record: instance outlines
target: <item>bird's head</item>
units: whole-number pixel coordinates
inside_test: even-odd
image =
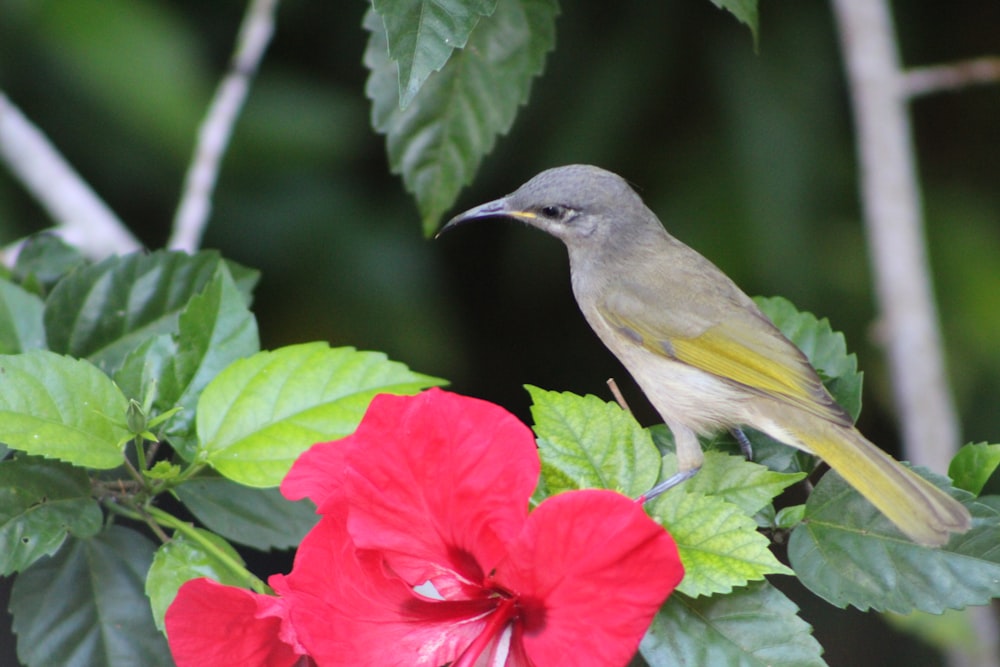
[[[511,194],[473,208],[454,217],[439,231],[438,235],[466,222],[490,218],[506,218],[519,220],[563,240],[571,250],[604,244],[630,231],[636,220],[646,220],[651,214],[639,197],[624,179],[609,171],[591,165],[569,165],[543,171],[525,183]]]

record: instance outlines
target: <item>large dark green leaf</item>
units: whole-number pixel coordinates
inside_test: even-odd
[[[201,252],[195,255],[178,252],[159,251],[148,255],[137,253],[122,257],[112,257],[99,263],[74,270],[56,285],[46,302],[44,318],[49,346],[52,350],[91,360],[109,374],[119,368],[127,354],[148,338],[159,334],[176,332],[178,318],[192,297],[201,292],[214,277],[221,260],[216,252]]]
[[[640,646],[641,653],[651,667],[674,667],[680,665],[712,667],[819,667],[826,664],[821,657],[822,648],[812,635],[812,628],[798,616],[796,605],[767,582],[758,582],[729,594],[694,599],[675,593],[660,610]]]
[[[84,470],[63,463],[31,457],[20,457],[12,460],[0,461],[0,575],[5,576],[24,569],[43,556],[53,554],[63,543],[69,534],[83,538],[92,536],[100,530],[102,517],[98,504],[91,497],[90,481]]]
[[[41,560],[18,576],[11,592],[10,605],[19,658],[28,667],[136,667],[172,666],[165,638],[155,627],[149,602],[144,591],[144,582],[153,557],[154,545],[140,534],[122,527],[112,526],[98,536],[84,540],[71,539],[52,557]]]
[[[283,497],[277,488],[260,489],[248,487],[220,477],[193,479],[177,487],[176,494],[192,513],[210,529],[228,539],[265,551],[271,549],[286,549],[297,545],[318,520],[315,506],[308,500],[293,502]]]
[[[24,354],[0,356],[0,440],[13,448],[49,458],[56,458],[85,467],[108,469],[122,464],[122,444],[129,434],[125,426],[127,400],[114,383],[94,365],[85,360],[74,359],[43,350],[36,350]]]
[[[819,596],[839,607],[851,605],[863,610],[871,609],[907,614],[914,610],[939,613],[947,609],[987,603],[991,598],[1000,596],[1000,514],[961,491],[954,491],[957,498],[964,499],[973,516],[973,528],[966,534],[953,536],[948,544],[940,548],[923,547],[908,540],[879,512],[836,473],[829,471],[817,485],[807,501],[805,521],[792,531],[788,551],[789,558],[802,583]],[[946,480],[919,469],[914,470],[946,489]]]
[[[518,107],[526,101],[532,79],[542,71],[545,54],[554,46],[554,21],[558,10],[555,0],[504,0],[490,18],[480,20],[464,49],[452,55],[444,69],[431,75],[405,110],[400,109],[396,67],[389,58],[383,23],[373,10],[367,14],[363,25],[371,33],[363,61],[371,72],[365,90],[372,103],[372,121],[376,130],[386,136],[391,171],[402,174],[406,188],[416,196],[426,234],[434,232],[444,212],[452,206],[461,187],[470,182],[483,156],[493,147],[497,134],[510,130]]]
[[[443,67],[454,49],[464,47],[471,32],[481,17],[492,15],[498,0],[374,0],[372,6],[384,22],[390,58],[397,63],[400,107],[405,108],[416,94],[428,76]]]

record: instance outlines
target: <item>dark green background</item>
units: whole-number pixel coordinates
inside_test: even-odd
[[[850,109],[831,10],[827,3],[771,0],[761,6],[760,52],[755,55],[748,30],[704,0],[563,3],[555,51],[518,120],[461,197],[455,211],[506,193],[544,167],[587,161],[617,171],[635,183],[671,232],[715,261],[751,294],[781,294],[844,330],[868,380],[862,429],[890,450],[896,445],[884,360],[872,340],[874,309],[859,207]],[[381,138],[370,130],[361,56],[367,38],[359,26],[366,3],[289,0],[282,5],[276,34],[226,157],[205,245],[263,271],[255,308],[266,348],[317,339],[384,352],[420,371],[452,379],[455,390],[497,401],[526,419],[528,398],[521,384],[607,396],[604,380],[614,375],[645,422],[654,418],[620,368],[586,327],[571,298],[564,250],[557,241],[523,227],[494,224],[467,227],[436,242],[422,238],[415,206],[388,168]],[[127,0],[0,0],[0,87],[39,126],[149,247],[160,247],[166,239],[198,123],[227,61],[244,5],[239,2],[131,2]],[[928,231],[951,373],[967,441],[998,440],[1000,418],[1000,85],[916,100],[913,115]],[[895,3],[902,56],[912,66],[1000,52],[1000,2],[968,0],[961,3]],[[934,655],[891,633],[872,615],[836,613],[798,594],[832,665],[936,664]],[[45,214],[7,173],[0,170],[0,244],[48,225]],[[0,664],[9,659],[7,630],[0,641]]]

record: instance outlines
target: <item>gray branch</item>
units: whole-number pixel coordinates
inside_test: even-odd
[[[88,257],[99,259],[112,254],[129,252],[140,248],[140,243],[128,229],[55,148],[41,131],[24,116],[21,111],[0,91],[0,159],[55,221],[54,231]],[[19,243],[2,251],[2,263],[12,264],[20,247]]]
[[[199,131],[193,158],[186,176],[183,192],[173,223],[172,232],[167,244],[168,248],[194,252],[199,247],[211,210],[211,202],[222,158],[229,143],[234,125],[247,96],[252,79],[274,32],[274,17],[279,0],[252,0],[244,17],[237,40],[237,49],[233,56],[229,70],[219,86]]]

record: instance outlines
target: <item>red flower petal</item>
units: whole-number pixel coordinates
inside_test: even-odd
[[[410,586],[384,568],[380,554],[373,551],[356,550],[351,542],[343,512],[327,514],[306,537],[299,549],[292,573],[273,583],[289,600],[290,617],[300,641],[319,664],[379,665],[388,667],[437,666],[453,661],[478,635],[485,624],[483,618],[495,605],[489,600],[450,602],[432,601],[417,595]]]
[[[280,490],[287,499],[293,501],[309,497],[318,507],[339,491],[343,483],[346,470],[345,456],[351,445],[348,437],[335,441],[315,444],[299,456],[281,483]]]
[[[519,533],[526,517],[528,499],[537,482],[540,465],[532,432],[505,409],[487,402],[433,389],[416,396],[377,396],[351,440],[353,446],[346,452],[351,471],[346,483],[351,508],[347,527],[356,546],[381,551],[394,571],[414,586],[431,579],[446,598],[452,598],[452,587],[472,583],[478,587],[487,571],[505,554],[507,542]]]
[[[582,490],[549,497],[532,512],[521,535],[509,545],[509,556],[498,565],[493,581],[518,596],[522,612],[524,650],[536,665],[590,667],[627,664],[657,610],[683,577],[683,570],[674,542],[667,532],[647,516],[640,505],[615,492],[600,490]]]
[[[301,659],[302,653],[294,648],[291,631],[286,624],[287,609],[282,598],[262,595],[243,589],[223,585],[209,579],[202,578],[186,582],[179,590],[174,601],[166,612],[165,623],[171,651],[178,667],[292,667]]]

